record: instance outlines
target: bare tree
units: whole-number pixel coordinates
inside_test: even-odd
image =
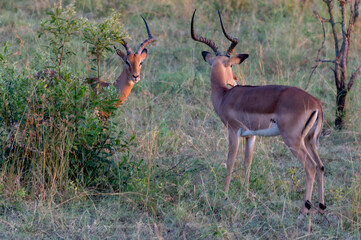
[[[323,41],[320,48],[318,50],[316,59],[316,63],[310,75],[310,78],[317,67],[322,63],[330,63],[334,65],[333,69],[335,80],[335,84],[337,89],[336,104],[336,114],[335,125],[337,129],[341,130],[343,126],[343,119],[345,115],[345,105],[347,93],[351,90],[355,80],[361,70],[361,65],[354,70],[347,83],[348,76],[347,71],[348,56],[351,39],[355,24],[357,22],[359,15],[359,10],[360,0],[337,0],[340,7],[341,22],[336,22],[333,14],[334,0],[322,0],[327,5],[329,18],[322,18],[316,11],[315,14],[322,25],[323,33]],[[330,24],[334,41],[335,55],[335,59],[320,59],[320,53],[324,46],[326,39],[326,33],[324,24],[325,22]],[[347,5],[349,5],[349,12],[348,23],[347,25],[346,12]],[[337,24],[341,24],[340,30],[342,38],[339,38],[339,34]]]

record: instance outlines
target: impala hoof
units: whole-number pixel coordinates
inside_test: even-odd
[[[323,214],[321,215],[325,214],[325,209],[327,208],[326,204],[319,203],[319,210],[320,214]]]
[[[319,203],[319,207],[321,210],[325,210],[327,208],[326,204]]]
[[[308,215],[312,205],[310,201],[308,199],[307,202],[306,200],[300,216],[299,215],[299,219],[302,219],[304,216]],[[302,218],[301,216],[302,214]]]
[[[305,207],[309,210],[310,210],[312,205],[310,201],[308,199],[305,203]]]

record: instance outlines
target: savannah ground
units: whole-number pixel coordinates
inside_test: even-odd
[[[23,155],[24,148],[20,146],[9,156],[6,138],[12,127],[5,124],[4,116],[0,116],[1,153],[0,192],[0,238],[5,239],[256,239],[361,239],[361,78],[357,79],[347,99],[347,115],[344,131],[334,131],[335,107],[335,90],[333,74],[326,64],[319,67],[309,81],[309,75],[322,40],[322,28],[312,12],[316,10],[323,16],[327,16],[326,7],[321,0],[297,1],[278,0],[268,1],[212,1],[129,0],[121,1],[79,0],[74,3],[77,16],[100,22],[114,10],[119,13],[126,32],[132,37],[128,41],[134,51],[147,36],[140,14],[146,18],[156,42],[148,46],[149,55],[141,71],[141,81],[137,83],[125,104],[111,116],[110,122],[115,124],[114,134],[121,132],[122,146],[115,146],[107,160],[118,166],[126,166],[118,171],[123,182],[108,184],[100,174],[86,183],[76,174],[59,179],[59,173],[68,176],[67,165],[49,165],[59,154],[55,147],[71,143],[52,140],[61,135],[55,131],[38,136],[49,140],[38,144],[45,150]],[[202,60],[201,51],[210,50],[203,44],[194,42],[190,36],[190,20],[195,7],[197,12],[195,25],[198,33],[213,40],[224,50],[230,45],[222,34],[216,10],[221,10],[227,31],[240,40],[235,53],[250,53],[250,58],[233,69],[242,84],[254,85],[277,84],[296,86],[316,96],[323,104],[325,121],[320,141],[319,154],[325,166],[325,197],[327,208],[325,218],[314,210],[302,220],[298,220],[305,187],[304,170],[284,144],[280,137],[271,138],[261,137],[257,139],[250,177],[250,193],[247,199],[243,183],[244,177],[242,140],[227,200],[222,188],[225,172],[223,165],[228,150],[227,131],[213,110],[210,98],[209,66]],[[3,53],[5,43],[11,53],[6,61],[16,70],[12,76],[22,72],[24,76],[32,76],[50,64],[49,35],[38,38],[41,20],[49,18],[46,12],[52,9],[56,0],[16,1],[0,1],[0,45]],[[72,37],[68,45],[75,52],[64,63],[64,70],[78,76],[88,76],[90,63],[87,45],[80,38]],[[114,52],[106,52],[101,61],[102,79],[113,82],[125,65]],[[361,23],[357,22],[349,58],[350,72],[361,63]],[[333,57],[333,43],[329,35],[323,53],[325,57]],[[0,98],[20,98],[24,97],[14,92]],[[78,172],[83,172],[88,163],[80,162]],[[317,191],[313,192],[313,204],[317,206]],[[0,80],[3,87],[10,78]],[[69,131],[63,123],[61,133]],[[69,144],[69,150],[70,155],[75,149]],[[45,96],[52,86],[46,86]],[[63,1],[64,8],[70,1]],[[21,85],[22,89],[32,88]],[[31,163],[21,165],[22,161]],[[125,162],[129,165],[118,165]]]

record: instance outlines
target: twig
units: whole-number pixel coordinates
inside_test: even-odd
[[[345,18],[345,6],[346,2],[344,1],[339,1],[341,10],[341,24],[342,42],[341,49],[340,53],[342,70],[343,70],[345,75],[346,75],[347,58],[348,54],[349,44],[349,37],[348,35],[350,27],[352,27],[352,24],[349,25],[347,32],[346,33],[345,27],[346,29]]]
[[[13,224],[9,223],[9,222],[4,220],[0,218],[0,221],[8,225],[12,228],[15,228]]]
[[[316,62],[329,63],[334,63],[335,65],[336,61],[334,60],[325,60],[319,59],[317,60],[316,61]]]
[[[146,196],[143,194],[134,192],[130,192],[112,193],[92,193],[84,192],[80,194],[64,201],[65,202],[60,203],[53,208],[55,209],[77,198],[84,196],[123,196],[127,198],[126,195],[131,194],[135,195]]]
[[[320,17],[320,16],[315,10],[314,13],[319,20],[322,26],[323,34],[323,40],[321,45],[319,49],[318,50],[316,58],[316,65],[312,67],[312,70],[310,74],[309,79],[307,86],[308,86],[311,78],[314,72],[319,65],[320,61],[321,63],[320,56],[321,50],[323,49],[326,39],[326,34],[324,24],[324,22],[330,21]]]
[[[353,7],[351,2],[350,5],[350,15],[348,27],[347,31],[348,43],[350,45],[351,34],[352,34],[354,28],[354,24],[355,24],[358,18],[359,14],[359,8],[360,0],[356,0],[354,3],[354,5]]]
[[[328,12],[330,17],[329,21],[331,25],[333,34],[334,37],[336,58],[338,57],[340,52],[339,47],[337,34],[336,29],[335,23],[332,11],[333,7],[332,2],[331,0],[324,0],[328,8]]]
[[[327,220],[329,226],[330,224],[330,222],[326,216],[322,211],[319,211],[321,210],[316,207],[312,205],[310,206],[313,208]]]
[[[158,226],[154,220],[153,225],[154,225],[155,233],[159,240],[163,240],[162,234],[161,227],[158,228]]]
[[[354,81],[359,73],[361,72],[361,64],[355,71],[350,78],[350,80],[347,87],[347,91],[350,91],[351,88],[354,82]]]

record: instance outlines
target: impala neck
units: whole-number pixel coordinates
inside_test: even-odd
[[[115,88],[117,88],[120,94],[118,95],[119,100],[116,104],[116,107],[118,107],[122,105],[125,101],[130,93],[134,85],[134,83],[128,73],[126,69],[126,67],[125,66],[121,74],[115,82],[114,84]]]
[[[222,71],[212,68],[211,79],[211,97],[214,108],[217,114],[219,114],[220,110],[220,105],[224,96],[228,90],[226,82],[227,82]]]

